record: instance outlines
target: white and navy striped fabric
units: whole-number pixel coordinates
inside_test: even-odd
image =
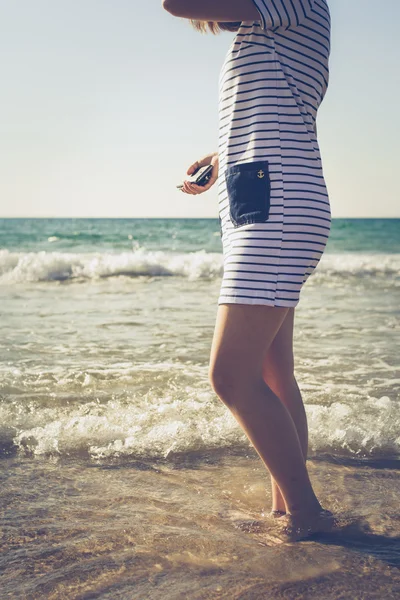
[[[327,89],[329,73],[328,64],[330,49],[330,14],[326,0],[253,0],[260,15],[260,20],[242,22],[225,57],[219,80],[219,166],[218,189],[219,214],[224,258],[224,271],[218,303],[237,303],[292,307],[298,305],[301,288],[318,263],[325,248],[331,227],[330,203],[324,178],[315,124],[318,109]],[[225,174],[227,168],[236,164],[268,160],[270,184],[270,208],[267,220],[239,225],[232,221]]]

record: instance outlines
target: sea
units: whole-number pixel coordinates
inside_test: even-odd
[[[306,408],[309,431],[308,470],[320,504],[338,514],[341,526],[338,531],[294,544],[272,544],[268,535],[271,488],[268,473],[240,426],[209,385],[208,366],[223,267],[219,219],[9,219],[0,219],[0,487],[0,598],[43,599],[230,599],[393,599],[400,594],[400,219],[333,219],[328,245],[318,265],[301,290],[294,328],[295,373]]]

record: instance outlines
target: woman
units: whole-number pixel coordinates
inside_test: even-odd
[[[211,180],[203,187],[185,181],[182,191],[189,194],[203,193],[218,181],[219,213],[224,259],[224,268],[210,361],[210,380],[216,394],[228,406],[270,472],[272,485],[272,515],[282,524],[282,531],[290,540],[303,539],[311,533],[330,530],[335,522],[332,512],[323,509],[313,490],[306,467],[308,440],[306,412],[294,374],[292,342],[294,315],[301,288],[320,260],[330,232],[331,216],[329,199],[324,179],[315,123],[317,112],[328,86],[328,62],[330,50],[330,15],[326,0],[163,0],[163,7],[174,16],[188,18],[199,31],[237,31],[220,72],[219,91],[219,151],[201,158],[188,168],[190,175],[200,166],[213,164]]]

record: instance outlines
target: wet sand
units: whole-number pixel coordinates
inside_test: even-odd
[[[143,461],[118,460],[97,462],[79,457],[56,459],[14,456],[2,459],[0,492],[1,526],[0,580],[1,598],[52,599],[200,600],[207,599],[245,600],[312,599],[391,600],[400,596],[400,513],[399,509],[400,463],[396,460],[368,462],[319,456],[308,461],[311,480],[323,507],[333,511],[340,521],[337,530],[329,534],[318,534],[305,541],[275,545],[269,541],[270,520],[265,516],[272,506],[269,476],[254,450],[226,449],[202,454],[169,455],[168,459]]]

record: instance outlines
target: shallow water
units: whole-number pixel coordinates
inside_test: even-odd
[[[189,599],[327,598],[396,599],[400,589],[400,521],[398,508],[399,473],[398,468],[376,468],[349,463],[340,465],[326,461],[309,461],[310,477],[323,506],[329,506],[340,517],[340,524],[334,532],[291,544],[269,545],[267,512],[271,501],[269,479],[255,451],[225,451],[179,456],[173,460],[92,462],[61,459],[54,460],[14,458],[4,460],[0,495],[2,510],[1,520],[3,535],[1,566],[5,569],[2,579],[2,598],[53,598]]]
[[[58,284],[28,283],[0,288],[0,301],[5,317],[1,324],[0,353],[6,358],[0,366],[0,449],[6,454],[19,449],[27,453],[65,455],[166,457],[171,452],[195,451],[240,445],[248,447],[247,439],[210,387],[207,374],[215,317],[219,280],[180,281],[175,278],[141,278],[133,280],[122,277],[90,283],[90,287],[77,283]],[[360,284],[335,288],[315,282],[306,284],[295,318],[296,373],[310,422],[310,455],[327,452],[350,456],[389,457],[400,455],[400,409],[399,320],[400,288],[385,295],[362,279]]]

